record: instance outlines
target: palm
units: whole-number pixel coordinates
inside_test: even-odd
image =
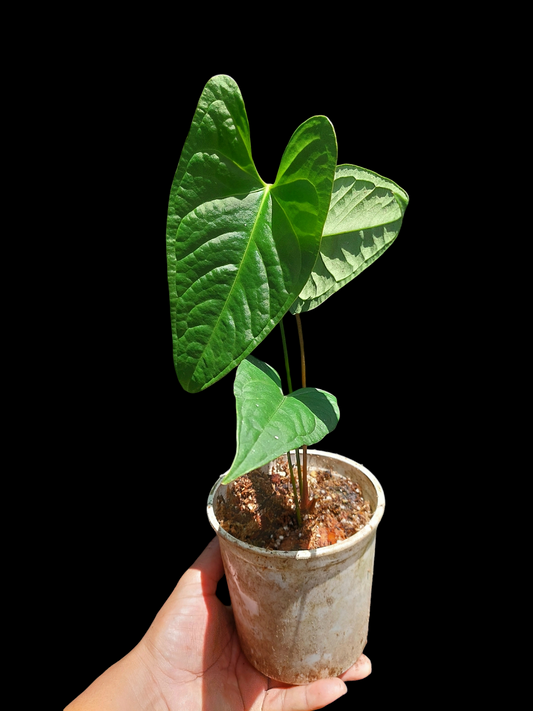
[[[272,711],[283,708],[303,711],[321,708],[344,692],[344,685],[337,680],[323,680],[307,686],[295,687],[273,682],[252,667],[242,652],[234,624],[232,612],[216,596],[216,585],[224,573],[216,538],[182,578],[169,599],[161,610],[142,643],[164,699],[170,711],[216,709],[220,711],[232,711],[236,709]],[[346,679],[362,678],[370,671],[360,665],[360,669],[342,675]]]

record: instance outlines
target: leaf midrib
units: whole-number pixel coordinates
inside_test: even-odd
[[[224,303],[224,308],[220,310],[220,313],[216,321],[215,325],[211,330],[210,336],[203,349],[204,354],[208,348],[217,330],[222,317],[226,311],[227,305],[230,300],[241,271],[242,267],[253,241],[253,237],[258,223],[259,217],[262,213],[272,186],[265,184],[264,193],[249,237],[248,242],[241,259],[234,279]],[[201,363],[200,358],[191,376],[192,381]],[[260,191],[260,189],[246,194],[249,195]],[[206,243],[210,241],[209,239]]]

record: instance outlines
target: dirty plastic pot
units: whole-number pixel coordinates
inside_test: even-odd
[[[250,545],[235,538],[220,526],[216,517],[216,502],[219,495],[224,496],[228,487],[221,484],[223,474],[209,493],[207,511],[209,520],[218,537],[237,630],[243,651],[252,665],[266,676],[285,683],[302,684],[321,678],[338,676],[349,668],[361,655],[367,640],[376,531],[384,510],[385,502],[383,490],[378,481],[364,466],[342,456],[316,450],[308,450],[308,467],[330,469],[357,482],[372,511],[372,519],[362,530],[344,541],[314,550],[292,551],[268,550]]]

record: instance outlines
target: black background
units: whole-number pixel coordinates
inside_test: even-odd
[[[423,664],[425,684],[441,684],[442,672],[430,662],[443,646],[436,643],[436,630],[454,595],[435,568],[441,531],[438,475],[444,454],[441,440],[444,403],[449,396],[447,374],[455,356],[445,333],[449,317],[440,278],[441,258],[435,233],[442,206],[436,201],[435,176],[443,162],[438,136],[449,87],[445,74],[432,75],[439,93],[421,80],[419,60],[403,40],[358,59],[356,48],[342,41],[342,57],[305,48],[279,57],[272,44],[229,52],[230,35],[217,52],[208,52],[200,35],[176,41],[175,52],[148,49],[141,36],[124,43],[115,53],[112,35],[103,41],[106,61],[93,64],[99,50],[91,46],[77,66],[75,83],[59,76],[57,140],[61,146],[60,229],[67,236],[56,247],[63,260],[54,269],[49,337],[54,344],[54,377],[49,394],[61,404],[49,452],[69,475],[55,554],[60,565],[61,703],[65,704],[138,642],[183,572],[191,565],[213,535],[204,510],[211,485],[231,464],[235,446],[233,373],[203,393],[189,395],[180,388],[173,369],[166,275],[165,228],[168,193],[195,107],[206,81],[215,74],[228,73],[239,83],[250,122],[253,157],[262,179],[273,182],[281,155],[293,131],[311,115],[326,114],[335,126],[339,149],[338,162],[356,163],[396,181],[411,197],[399,238],[379,260],[341,292],[302,318],[306,343],[308,384],[335,393],[342,413],[338,429],[317,446],[359,460],[381,480],[388,503],[378,533],[368,649],[375,670],[368,680],[351,684],[348,695],[331,706],[339,709],[369,702],[384,690],[405,701],[424,698],[420,680]],[[280,337],[276,328],[255,353],[280,371],[282,367]],[[292,316],[286,328],[296,364],[297,342]]]

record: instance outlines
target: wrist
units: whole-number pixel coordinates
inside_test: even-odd
[[[89,686],[85,691],[66,707],[64,711],[157,711],[161,706],[161,701],[159,689],[140,649],[141,643],[127,655],[108,669]]]

